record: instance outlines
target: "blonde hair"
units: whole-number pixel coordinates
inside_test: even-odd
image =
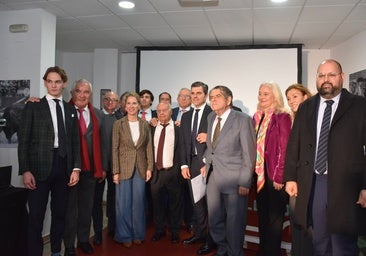
[[[274,96],[274,102],[272,107],[274,112],[274,113],[278,113],[287,112],[286,108],[285,110],[284,102],[283,98],[282,93],[278,84],[274,82],[270,81],[272,82],[263,82],[260,86],[259,88],[264,87],[268,87],[272,92]],[[262,110],[258,103],[257,108],[257,110]]]

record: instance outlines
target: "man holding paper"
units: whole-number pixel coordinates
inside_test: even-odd
[[[191,85],[191,99],[194,108],[182,115],[180,131],[182,137],[181,142],[181,172],[184,179],[192,179],[200,175],[200,169],[205,165],[203,161],[203,155],[206,149],[207,125],[207,115],[211,112],[211,108],[206,103],[208,92],[208,87],[205,83],[197,81]],[[215,247],[213,242],[207,231],[207,208],[206,197],[204,197],[194,204],[194,218],[195,220],[194,235],[184,240],[183,243],[187,245],[201,242],[205,243],[200,248],[197,253],[200,255],[209,254]],[[191,188],[193,184],[189,181]],[[201,185],[205,186],[204,181]]]

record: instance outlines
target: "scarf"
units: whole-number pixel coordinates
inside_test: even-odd
[[[93,126],[92,139],[93,151],[92,149],[93,154],[92,158],[94,163],[94,178],[102,178],[103,174],[102,162],[101,153],[101,147],[100,138],[99,123],[97,118],[95,114],[93,106],[88,102],[88,108],[90,112],[91,121]],[[82,168],[83,171],[90,171],[91,169],[90,159],[88,147],[85,137],[82,133],[80,125],[79,124],[80,147],[81,152]],[[74,101],[73,103],[72,98],[69,103],[74,106]]]
[[[265,147],[265,141],[267,129],[269,125],[273,112],[272,110],[267,112],[266,113],[262,111],[257,111],[254,115],[255,126],[255,130],[257,135],[257,141],[256,152],[257,150],[256,158],[256,162],[255,171],[257,175],[257,192],[258,194],[263,187],[265,182],[265,174],[264,165],[265,161],[264,157]]]

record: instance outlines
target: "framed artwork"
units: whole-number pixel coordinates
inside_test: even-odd
[[[100,108],[102,111],[103,107],[103,100],[104,96],[107,92],[111,92],[111,89],[101,89],[100,92]]]
[[[20,125],[21,113],[30,94],[30,80],[0,80],[0,147],[17,147],[18,140],[17,137],[17,133]]]
[[[366,97],[366,69],[361,71],[360,71],[350,74],[349,79],[349,91],[354,94],[361,96]]]

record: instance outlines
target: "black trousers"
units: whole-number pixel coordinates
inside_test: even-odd
[[[36,181],[36,190],[29,190],[28,198],[29,214],[27,237],[27,256],[42,256],[43,250],[43,244],[42,233],[45,214],[50,192],[51,192],[51,201],[50,205],[51,211],[51,222],[50,235],[51,253],[61,252],[62,235],[64,231],[66,210],[67,208],[69,187],[67,185],[68,181],[67,168],[67,158],[62,158],[57,154],[57,150],[55,150],[53,158],[53,165],[51,173],[46,181]]]
[[[286,206],[288,201],[288,196],[284,189],[279,191],[275,190],[273,186],[273,182],[266,176],[265,184],[262,190],[258,193],[256,198],[258,211],[259,223],[259,230],[260,242],[258,256],[272,256],[281,255],[281,243],[283,227],[284,215],[286,210]]]
[[[162,232],[165,230],[166,220],[169,219],[169,225],[171,233],[178,234],[180,229],[180,225],[182,221],[183,211],[182,177],[180,179],[180,173],[172,168],[166,170],[154,171],[154,175],[158,175],[156,176],[151,183],[151,190],[153,202],[154,215],[154,220],[156,227],[156,232]],[[166,200],[168,197],[168,211],[169,217],[166,216]]]
[[[101,182],[97,181],[95,187],[94,199],[92,216],[94,232],[97,233],[101,233],[103,229],[103,195],[106,181],[104,180]]]

